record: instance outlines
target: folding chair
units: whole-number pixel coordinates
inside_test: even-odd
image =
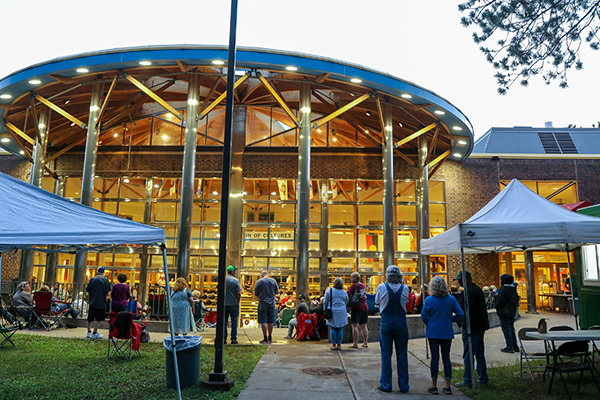
[[[581,372],[577,388],[579,392],[583,376],[583,372],[588,371],[592,374],[592,379],[600,393],[600,387],[595,377],[594,370],[588,351],[589,345],[589,341],[572,341],[561,344],[558,348],[553,350],[553,360],[552,364],[548,366],[552,373],[548,393],[550,395],[555,374],[558,373],[560,377],[566,392],[569,399],[571,399],[563,374],[569,374],[575,372]],[[581,357],[579,362],[574,360],[574,357]],[[568,361],[562,361],[563,357],[568,358]]]
[[[596,367],[595,360],[595,358],[596,352],[600,358],[600,349],[594,340],[592,342],[591,357],[592,361],[592,365],[594,366],[596,373],[600,373]],[[587,328],[590,330],[600,330],[600,325],[594,325]]]
[[[0,325],[0,333],[2,336],[2,342],[0,342],[0,349],[4,344],[9,343],[15,347],[14,343],[11,339],[15,332],[19,330],[23,327],[20,321],[18,320],[4,308],[5,307],[0,306],[0,317],[2,318],[2,322]]]
[[[117,354],[120,354],[130,361],[134,354],[140,355],[139,348],[141,325],[133,323],[133,315],[131,312],[123,311],[118,313],[110,311],[109,318],[108,356],[108,360]]]
[[[282,311],[281,321],[280,322],[282,327],[288,327],[289,323],[289,321],[293,318],[294,318],[295,313],[295,309],[293,308],[287,308]]]
[[[535,339],[527,336],[525,332],[537,332],[537,328],[521,328],[518,332],[518,337],[520,349],[520,376],[523,377],[523,362],[525,359],[526,366],[533,382],[534,380],[533,372],[544,372],[543,378],[545,379],[545,374],[547,370],[546,366],[549,363],[549,355],[544,341],[540,339]],[[523,342],[527,341],[537,341],[540,345],[544,342],[544,351],[528,351]],[[546,365],[530,365],[532,360],[546,360]]]
[[[61,311],[52,311],[52,292],[38,291],[33,293],[34,307],[32,310],[32,318],[36,319],[35,323],[28,328],[32,329],[38,325],[41,325],[45,330],[49,331],[56,325],[66,327],[62,319],[69,311],[68,309]]]
[[[209,311],[205,319],[204,326],[208,328],[215,328],[216,326],[217,312],[215,311]]]

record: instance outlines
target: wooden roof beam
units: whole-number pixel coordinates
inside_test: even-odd
[[[434,166],[434,168],[430,171],[428,175],[428,179],[432,179],[431,178],[435,173],[447,159],[451,153],[450,150],[448,150],[434,160],[433,162],[429,164],[430,167]]]
[[[115,74],[115,75],[104,100],[98,115],[96,124],[96,128],[98,128],[101,124],[101,119],[110,99],[116,85],[117,80],[118,78],[118,74]]]
[[[312,126],[313,130],[321,126],[340,115],[351,109],[357,105],[370,98],[371,94],[366,94],[356,99],[344,106],[335,111],[329,115],[322,118],[316,121]]]
[[[260,81],[271,94],[275,99],[279,105],[283,108],[286,113],[298,127],[298,118],[291,110],[287,105],[280,94],[276,90],[258,71],[256,75]]]
[[[436,122],[435,122],[423,128],[418,131],[399,141],[394,144],[394,147],[398,148],[404,144],[418,137],[436,127],[438,123]]]
[[[35,99],[39,101],[43,104],[77,125],[82,129],[86,129],[87,125],[72,115],[56,105],[43,97],[35,93]]]
[[[137,87],[143,92],[154,100],[162,106],[168,111],[181,120],[184,120],[184,116],[175,109],[167,102],[165,101],[144,85],[136,79],[130,75],[122,71],[123,76],[129,81]]]
[[[227,94],[227,91],[225,91],[218,97],[200,113],[198,119],[202,119],[222,101],[226,98]],[[251,72],[249,70],[245,75],[241,76],[234,84],[234,91],[240,85],[250,76]]]
[[[32,138],[11,123],[7,121],[5,121],[5,126],[10,129],[9,130],[9,131],[12,135],[13,133],[17,135],[29,143],[33,145],[34,142]]]

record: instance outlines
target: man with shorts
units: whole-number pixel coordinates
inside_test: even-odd
[[[351,285],[347,292],[349,299],[355,292],[359,292],[360,296],[360,301],[358,306],[351,308],[351,319],[353,339],[353,344],[348,347],[353,348],[358,348],[358,344],[359,334],[361,334],[363,339],[362,347],[367,348],[368,346],[368,338],[369,334],[367,325],[368,317],[368,307],[366,299],[366,289],[363,283],[360,282],[360,274],[354,271],[351,275]]]
[[[255,283],[254,292],[257,296],[259,301],[258,306],[258,321],[261,325],[264,339],[258,343],[262,344],[270,344],[272,341],[272,337],[273,325],[277,316],[275,301],[276,295],[279,291],[278,283],[273,278],[269,277],[267,271],[261,271],[261,278]]]
[[[107,296],[110,290],[110,284],[108,280],[104,275],[105,270],[103,266],[97,269],[97,275],[90,280],[87,286],[86,290],[89,294],[88,323],[88,328],[86,338],[95,339],[102,339],[103,336],[97,332],[98,328],[98,323],[105,320],[106,306],[106,302]]]

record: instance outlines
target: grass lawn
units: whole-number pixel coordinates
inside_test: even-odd
[[[488,368],[490,383],[487,387],[476,386],[476,391],[467,388],[463,389],[463,393],[472,399],[481,400],[519,399],[534,400],[564,400],[568,398],[559,375],[555,376],[551,394],[547,395],[550,377],[546,375],[546,380],[542,380],[542,374],[534,374],[535,379],[534,383],[528,374],[524,373],[522,378],[519,374],[520,367],[518,363],[512,365]],[[579,392],[576,391],[580,373],[575,373],[566,378],[568,391],[572,399],[600,399],[600,394],[592,380],[590,372],[586,371],[583,376],[582,384]],[[453,369],[453,382],[461,382],[464,369]],[[600,364],[596,363],[597,368],[600,368]]]
[[[95,341],[76,339],[53,338],[34,335],[22,335],[16,334],[13,338],[16,348],[8,344],[0,349],[0,400],[25,399],[108,399],[112,400],[127,399],[177,399],[177,390],[166,388],[165,353],[162,343],[149,343],[141,344],[141,356],[136,356],[129,362],[121,356],[107,360],[107,340]],[[233,399],[237,397],[265,350],[265,346],[224,346],[224,367],[229,377],[235,380],[235,387],[229,392],[216,392],[206,388],[199,384],[182,390],[182,397],[188,399]],[[203,343],[201,349],[200,379],[204,378],[214,367],[214,346]]]

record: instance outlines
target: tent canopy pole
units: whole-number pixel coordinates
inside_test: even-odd
[[[169,283],[169,279],[167,262],[166,249],[166,245],[163,243],[161,247],[163,258],[163,265],[165,277],[166,284],[167,300],[169,315],[169,321],[173,359],[175,371],[176,385],[178,393],[178,399],[181,400],[181,391],[177,359],[177,354],[174,333],[173,318],[171,296],[171,291]]]
[[[571,270],[570,255],[568,243],[566,243],[565,246],[565,250],[567,258],[568,273],[569,279],[569,287],[571,295],[571,300],[572,310],[575,320],[576,330],[580,330],[578,320],[577,309],[575,304],[574,289],[574,282],[572,276]]]
[[[459,224],[459,226],[461,241],[460,245],[462,274],[463,296],[465,308],[465,317],[467,340],[468,347],[469,353],[469,360],[471,375],[471,379],[474,388],[474,385],[475,380],[473,378],[475,373],[473,348],[472,345],[471,330],[470,311],[468,293],[468,285],[466,275],[465,259],[464,248],[462,242],[462,224]]]

